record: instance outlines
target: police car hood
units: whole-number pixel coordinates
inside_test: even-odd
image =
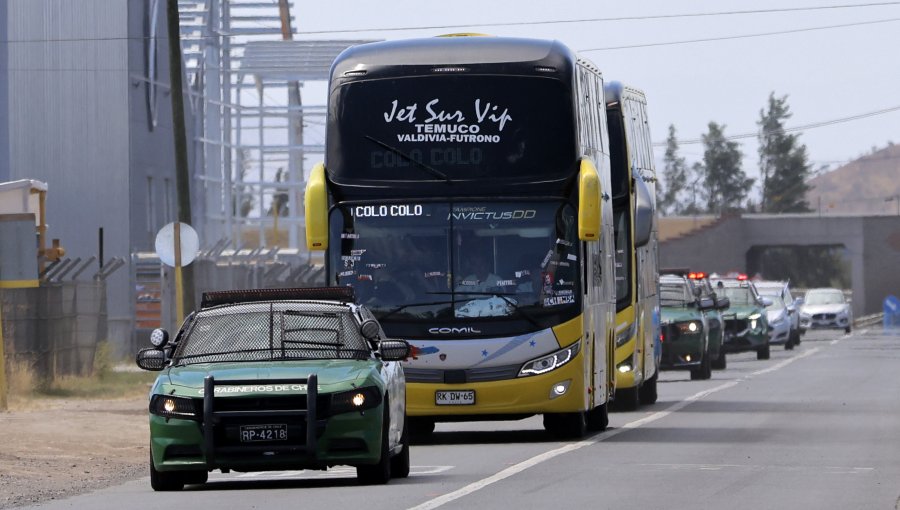
[[[837,304],[806,305],[803,306],[803,312],[810,315],[824,313],[842,313],[846,311],[848,305],[839,303]]]
[[[347,390],[371,383],[366,379],[378,379],[376,361],[342,360],[311,360],[307,361],[223,363],[207,363],[169,368],[167,381],[163,379],[177,394],[195,396],[202,395],[206,376],[213,376],[217,387],[216,394],[243,395],[280,393],[278,394],[306,394],[306,380],[312,373],[317,375],[319,392],[326,392]],[[240,380],[244,382],[236,385],[227,385],[228,380]]]

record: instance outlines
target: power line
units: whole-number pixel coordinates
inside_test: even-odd
[[[858,120],[900,110],[900,105],[855,115],[791,127],[764,133],[762,134],[786,133],[828,126],[840,123]],[[723,137],[727,140],[733,140],[751,138],[760,136],[760,132],[754,132]],[[678,145],[683,145],[698,144],[703,142],[703,138],[696,138],[685,140],[677,140]],[[665,147],[667,142],[658,142],[651,144],[655,147]]]
[[[324,35],[344,33],[377,32],[393,32],[425,30],[519,26],[528,26],[604,22],[639,21],[649,20],[748,15],[758,14],[800,12],[894,6],[900,5],[900,1],[874,2],[860,4],[846,4],[800,7],[706,12],[634,16],[628,16],[532,21],[445,25],[385,27],[307,31],[296,31],[295,35]],[[104,41],[143,40],[152,38],[151,36],[133,37],[124,36],[122,37],[63,38],[45,39],[25,39],[0,41],[0,45],[16,43],[75,42]],[[193,36],[183,36],[183,40],[215,39],[221,37],[240,37],[244,34],[227,34],[199,37]]]
[[[558,24],[586,23],[591,22],[611,22],[702,17],[755,14],[811,11],[821,10],[892,6],[900,5],[900,2],[884,2],[860,4],[848,4],[804,7],[725,11],[673,14],[592,18],[581,18],[577,19],[513,22],[467,24],[457,25],[439,25],[408,27],[374,28],[365,28],[334,30],[305,31],[297,32],[298,35],[313,35],[343,33],[394,31],[403,31],[484,27],[528,26]]]
[[[892,18],[891,19],[867,21],[862,22],[796,29],[761,33],[719,37],[652,43],[604,47],[578,50],[583,53],[587,52],[629,49],[687,44],[728,40],[763,37],[805,32],[870,25],[900,21],[900,18]]]

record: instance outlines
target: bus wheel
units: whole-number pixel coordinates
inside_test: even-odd
[[[575,439],[583,437],[587,431],[587,421],[585,412],[572,413],[544,414],[543,417],[545,429],[553,435],[560,438]]]
[[[658,397],[657,390],[658,370],[651,379],[645,381],[640,389],[639,394],[640,404],[647,405],[654,404]]]
[[[624,388],[615,390],[614,408],[615,410],[624,411],[632,411],[638,408],[640,402],[638,388],[636,387],[629,388]]]
[[[609,423],[608,410],[608,405],[604,403],[587,412],[587,428],[591,431],[605,431]]]

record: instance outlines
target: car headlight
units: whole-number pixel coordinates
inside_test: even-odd
[[[149,413],[166,418],[174,418],[195,420],[199,420],[202,416],[202,400],[190,398],[156,394],[150,398]]]
[[[691,321],[687,322],[678,323],[677,326],[681,334],[697,334],[702,332],[702,324],[696,321]]]
[[[378,388],[369,386],[331,394],[329,411],[331,415],[350,412],[359,412],[374,408],[381,404],[382,400],[382,395]]]
[[[549,372],[558,368],[572,360],[578,353],[580,346],[580,341],[579,341],[570,346],[545,356],[524,363],[518,375],[520,377],[538,375]]]
[[[615,343],[616,341],[616,347],[619,347],[625,344],[628,340],[634,336],[637,324],[636,322],[631,324],[620,332],[616,334]]]
[[[785,316],[782,314],[777,316],[768,322],[772,325],[778,325],[785,321]]]

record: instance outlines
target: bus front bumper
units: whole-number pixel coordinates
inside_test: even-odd
[[[433,417],[439,420],[441,416],[458,418],[483,416],[524,415],[583,411],[587,409],[589,397],[584,378],[585,370],[583,356],[581,352],[572,361],[555,370],[539,375],[485,382],[446,384],[407,382],[407,415],[415,417]]]

